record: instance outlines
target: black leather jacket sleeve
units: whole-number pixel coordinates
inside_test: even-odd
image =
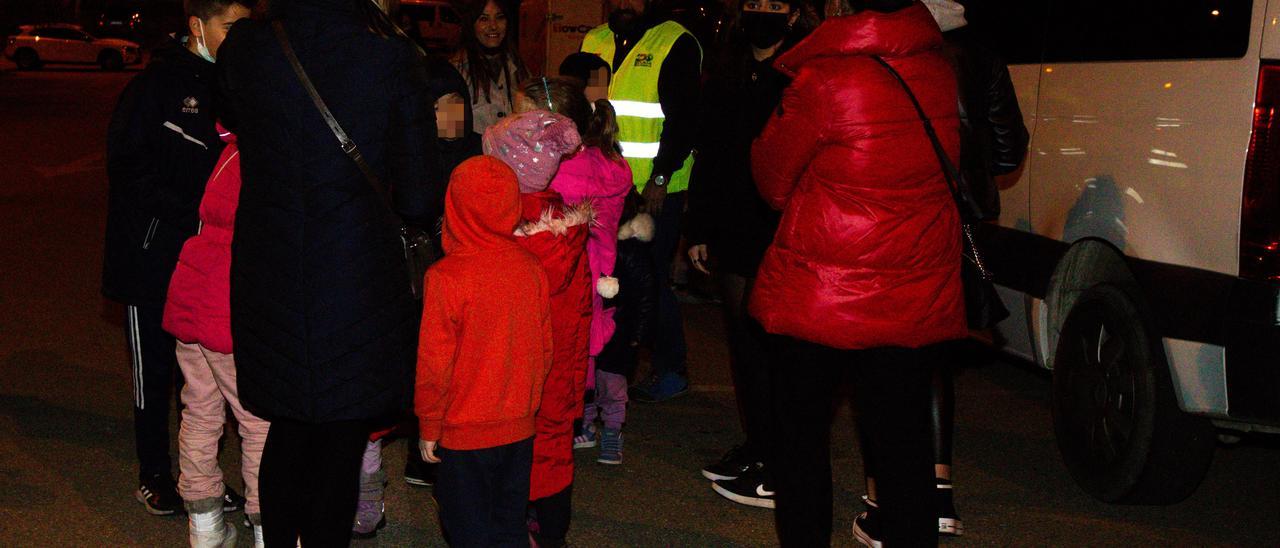
[[[1029,143],[1029,134],[1025,126],[1014,87],[1006,64],[1001,60],[992,56],[988,66],[990,71],[987,90],[988,103],[987,120],[990,128],[991,140],[991,155],[989,167],[991,175],[1002,175],[1015,171],[1023,163]]]

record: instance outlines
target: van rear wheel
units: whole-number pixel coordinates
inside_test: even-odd
[[[1137,504],[1171,504],[1185,499],[1198,487],[1208,468],[1215,446],[1215,430],[1209,421],[1180,411],[1160,340],[1136,304],[1136,300],[1118,286],[1103,284],[1089,289],[1079,297],[1064,322],[1055,355],[1052,395],[1053,422],[1060,452],[1073,479],[1092,496],[1106,502]]]

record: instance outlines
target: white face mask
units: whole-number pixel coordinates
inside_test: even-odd
[[[200,29],[200,35],[197,39],[197,52],[200,57],[211,63],[216,63],[216,59],[207,48],[204,38],[205,31],[201,20],[197,17],[197,22]]]

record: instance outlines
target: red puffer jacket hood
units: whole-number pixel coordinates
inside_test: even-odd
[[[169,285],[161,326],[180,341],[201,345],[213,351],[225,354],[233,353],[230,316],[230,280],[231,244],[241,184],[239,153],[235,135],[218,124],[217,131],[226,144],[208,182],[199,209],[200,231],[185,242]]]
[[[763,199],[784,212],[781,224],[760,268],[749,311],[770,332],[843,349],[889,346],[914,347],[966,336],[959,274],[961,257],[958,216],[930,142],[904,89],[871,56],[880,56],[904,77],[927,113],[954,162],[959,150],[956,81],[939,50],[943,39],[928,10],[920,4],[890,14],[865,11],[857,15],[830,19],[779,59],[776,66],[795,77],[775,115],[752,147],[753,173]]]

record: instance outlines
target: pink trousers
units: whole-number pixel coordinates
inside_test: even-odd
[[[186,381],[181,393],[184,406],[179,434],[179,474],[178,489],[180,496],[188,503],[224,496],[223,475],[218,462],[218,443],[223,433],[226,417],[225,407],[229,404],[238,421],[241,440],[241,466],[245,489],[247,515],[259,514],[258,476],[263,448],[270,424],[244,410],[238,399],[234,355],[217,353],[199,345],[179,342],[176,349],[178,362]]]

